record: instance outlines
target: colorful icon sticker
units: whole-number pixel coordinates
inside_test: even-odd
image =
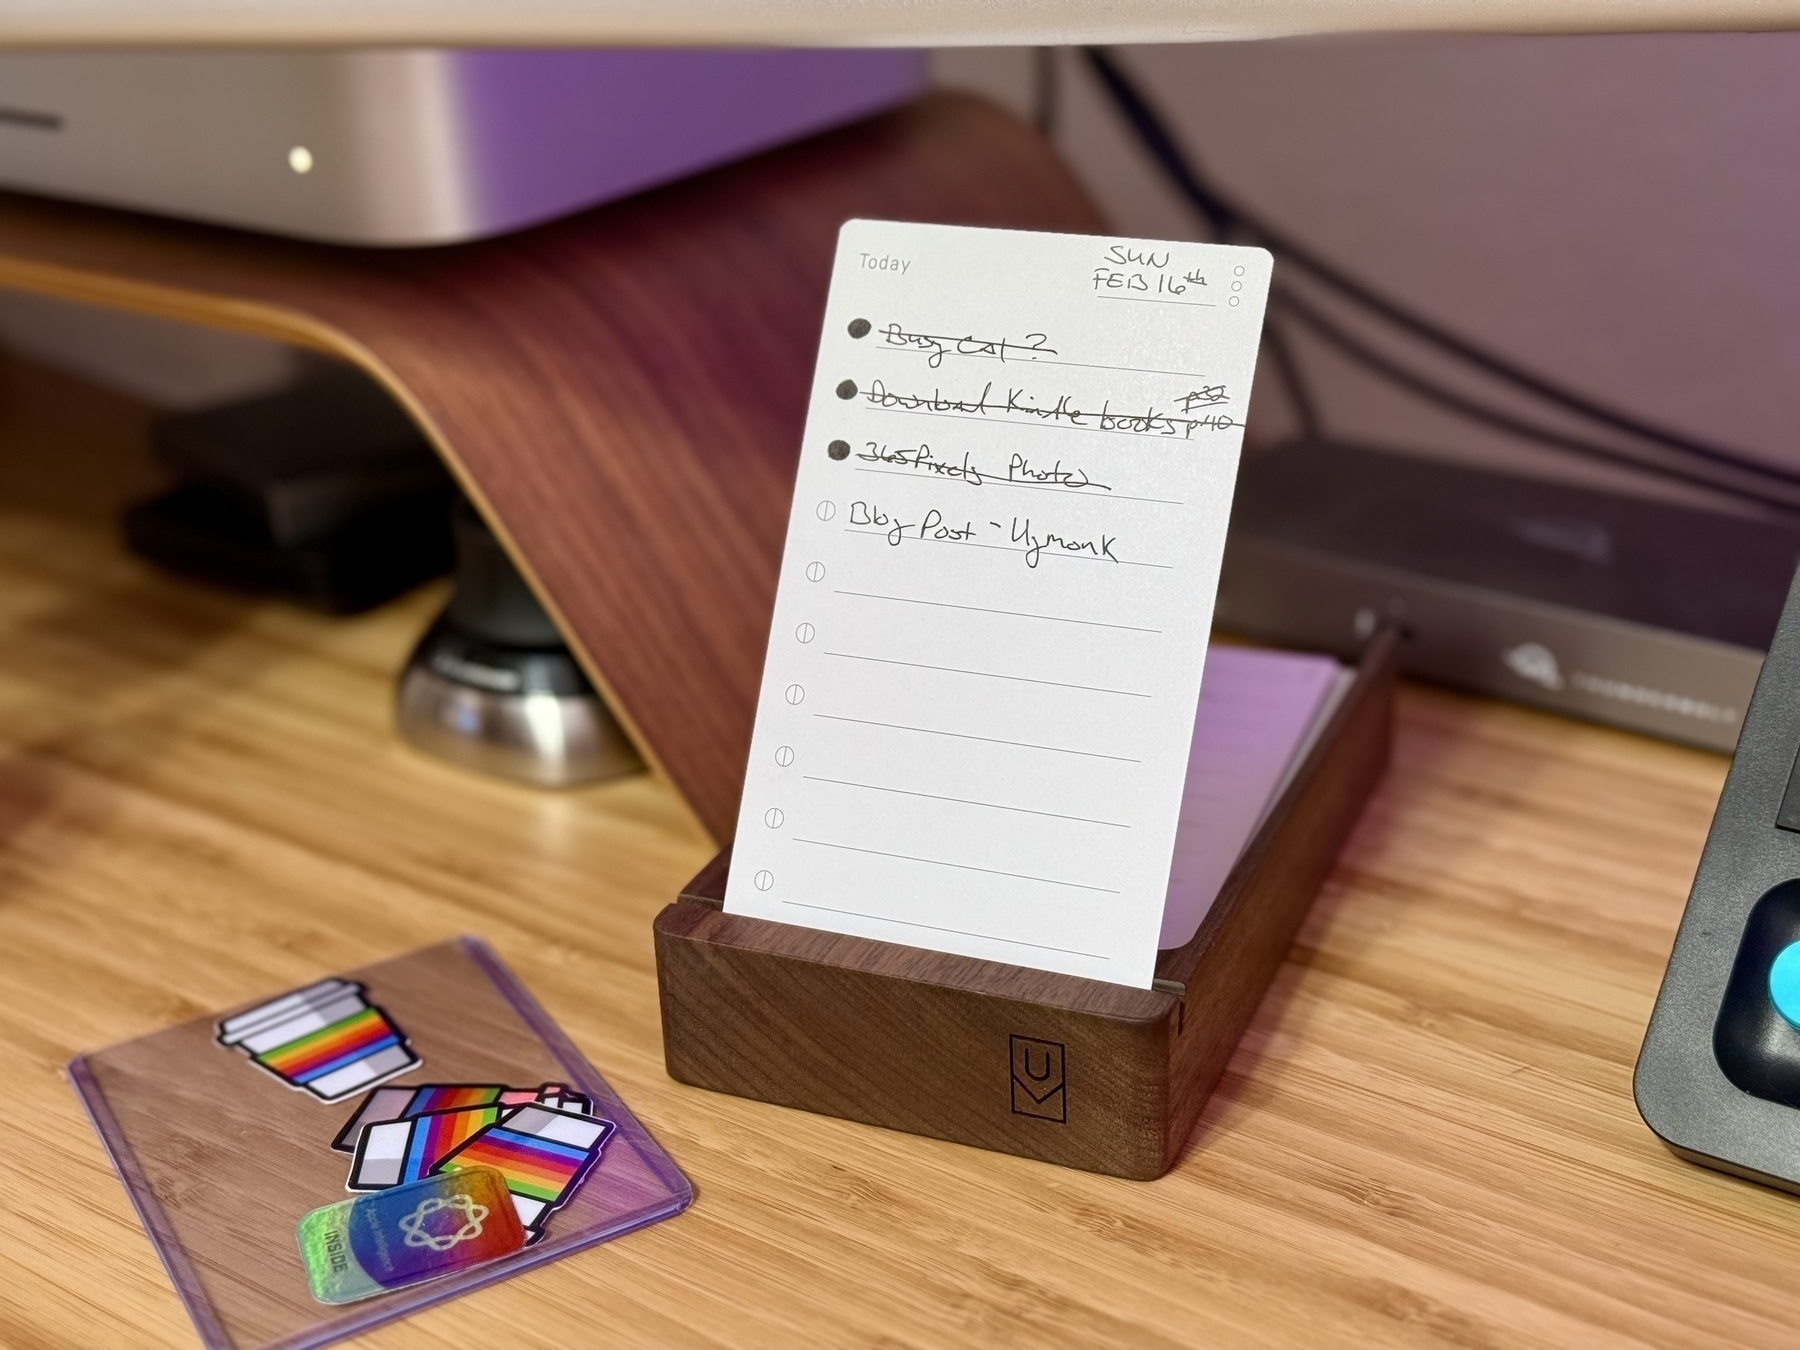
[[[494,1104],[522,1105],[540,1099],[543,1091],[554,1089],[561,1092],[561,1085],[547,1085],[539,1090],[509,1088],[500,1084],[450,1084],[446,1083],[378,1088],[369,1094],[333,1142],[332,1147],[346,1153],[356,1153],[362,1133],[371,1125],[409,1119],[428,1113]]]
[[[427,1113],[407,1119],[373,1124],[362,1133],[353,1157],[347,1188],[353,1191],[370,1191],[418,1181],[428,1175],[436,1164],[481,1131],[498,1122],[507,1107],[495,1104]]]
[[[428,1084],[377,1088],[367,1096],[333,1142],[334,1150],[355,1154],[365,1131],[374,1125],[410,1119],[426,1114],[493,1104],[515,1106],[539,1102],[556,1109],[585,1114],[591,1111],[591,1100],[560,1083],[551,1082],[534,1089],[521,1089],[498,1084]]]
[[[295,1233],[313,1297],[324,1303],[346,1303],[470,1268],[520,1250],[527,1238],[503,1177],[491,1168],[470,1168],[325,1206],[302,1217]]]
[[[615,1128],[612,1123],[592,1116],[555,1110],[541,1104],[517,1108],[496,1124],[480,1132],[436,1165],[437,1173],[448,1174],[474,1167],[492,1167],[504,1177],[520,1218],[535,1240],[551,1213],[568,1201],[599,1157],[604,1144]]]
[[[330,978],[220,1022],[217,1032],[218,1043],[244,1051],[253,1063],[292,1088],[305,1091],[327,1103],[336,1102],[417,1067],[421,1062],[400,1030],[380,1007],[368,1002],[363,985]]]

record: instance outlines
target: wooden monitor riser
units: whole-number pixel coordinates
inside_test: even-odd
[[[487,518],[650,763],[672,784],[713,841],[729,839],[735,820],[818,332],[839,224],[857,216],[1087,232],[1103,228],[1099,216],[1041,138],[997,108],[942,94],[895,113],[571,219],[495,240],[447,248],[393,251],[322,246],[38,199],[0,194],[0,285],[262,335],[325,351],[364,368],[409,410]]]

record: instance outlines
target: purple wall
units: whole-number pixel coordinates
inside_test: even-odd
[[[1688,433],[1725,441],[1800,470],[1800,266],[1795,263],[1800,231],[1800,33],[1530,37],[1390,37],[1130,48],[1129,60],[1214,177],[1292,234],[1431,316],[1563,381]],[[1604,477],[1421,406],[1299,337],[1334,431],[1418,448],[1530,464],[1569,476]],[[1157,181],[1073,62],[1066,63],[1059,143],[1122,231],[1146,235],[1194,234],[1194,219]],[[1281,430],[1279,384],[1259,373],[1255,420]]]

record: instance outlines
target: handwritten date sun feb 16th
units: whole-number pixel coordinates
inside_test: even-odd
[[[726,901],[731,912],[1144,987],[1150,984],[1269,272],[1262,250],[853,220],[841,235],[799,465]]]

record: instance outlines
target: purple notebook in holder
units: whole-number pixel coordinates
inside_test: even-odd
[[[218,1350],[292,1350],[320,1346],[673,1215],[691,1202],[692,1189],[675,1164],[484,943],[465,937],[330,979],[238,1013],[200,1019],[73,1060],[69,1074],[204,1344]],[[294,1227],[308,1211],[345,1199],[352,1155],[342,1149],[343,1133],[375,1092],[417,1084],[560,1084],[569,1099],[613,1126],[591,1170],[541,1224],[542,1239],[492,1263],[339,1306],[311,1297]]]

